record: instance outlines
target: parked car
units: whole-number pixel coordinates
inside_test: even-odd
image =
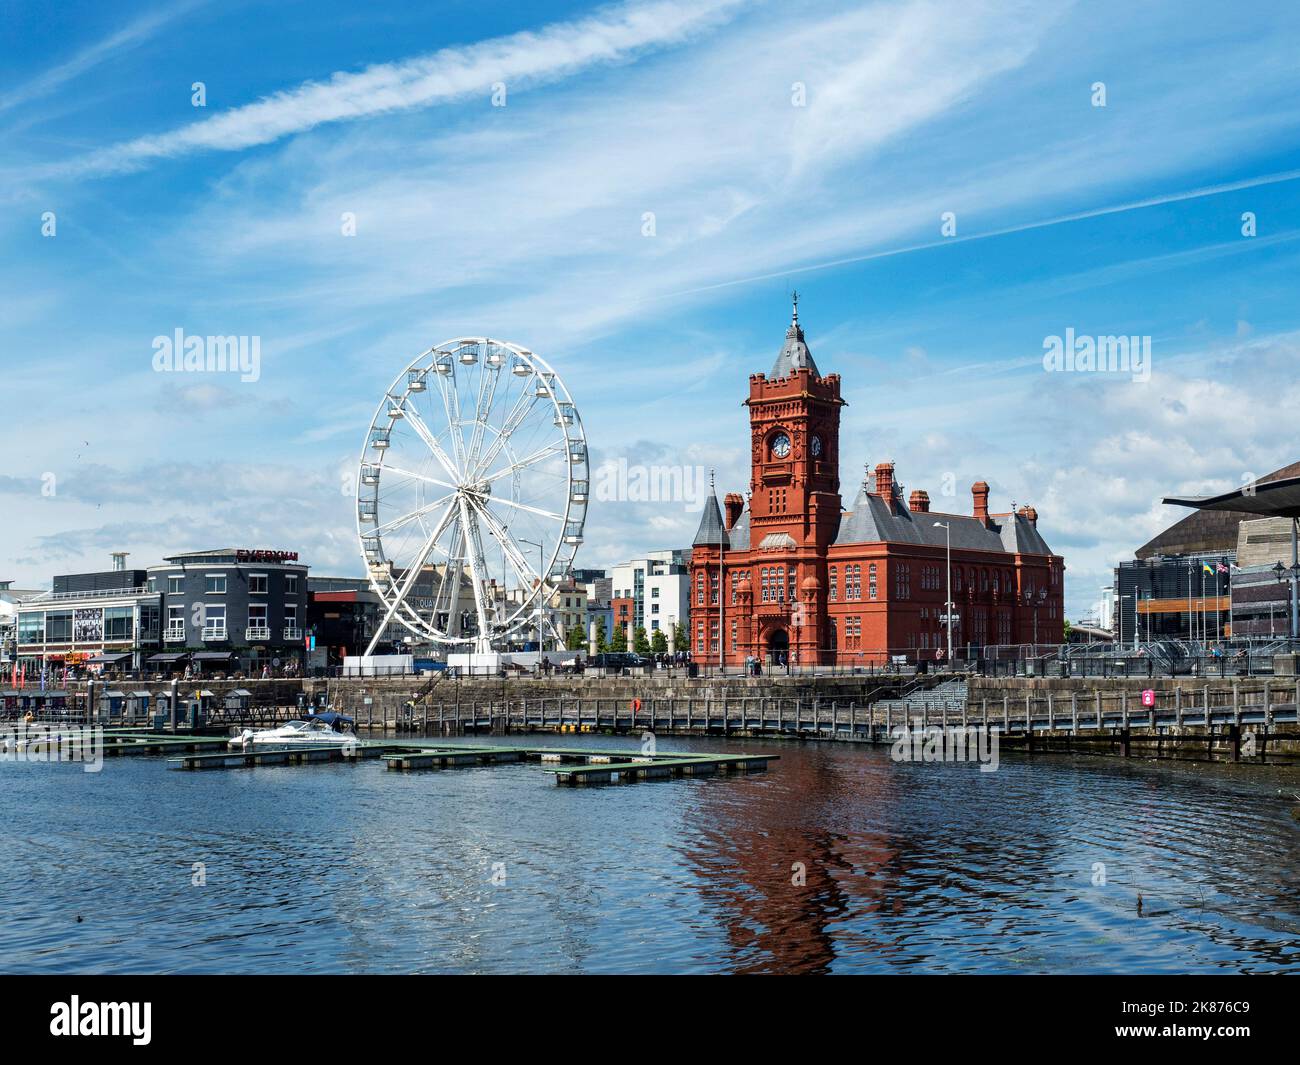
[[[644,656],[631,652],[604,652],[591,657],[588,663],[589,667],[613,670],[642,667],[653,667],[652,660]]]

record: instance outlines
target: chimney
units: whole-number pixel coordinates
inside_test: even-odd
[[[1036,509],[1031,506],[1026,506],[1023,511],[1029,522],[1036,527],[1036,524],[1038,515]]]
[[[725,528],[731,530],[743,511],[744,507],[744,497],[738,493],[728,493],[724,499],[725,516],[724,514]]]
[[[914,490],[909,497],[909,509],[915,513],[928,513],[930,508],[930,503],[928,492],[921,490]]]
[[[895,512],[894,466],[892,462],[878,464],[875,468],[876,494],[883,499],[891,513]]]
[[[989,522],[988,500],[990,488],[985,481],[977,481],[972,486],[974,510],[974,517],[987,526]]]
[[[129,552],[112,552],[111,556],[113,560],[112,567],[113,571],[120,572],[125,570],[125,561],[128,556]]]

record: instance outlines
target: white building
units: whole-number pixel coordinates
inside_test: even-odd
[[[630,648],[637,628],[644,628],[649,638],[656,631],[662,631],[671,644],[674,626],[681,625],[685,631],[689,630],[690,579],[688,550],[674,549],[649,553],[646,557],[616,565],[611,572],[611,600],[614,626],[622,626]]]

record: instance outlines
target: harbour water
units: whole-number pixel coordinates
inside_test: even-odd
[[[562,789],[534,764],[406,773],[389,772],[381,762],[181,773],[153,756],[109,759],[99,774],[69,765],[1,765],[0,797],[7,815],[0,841],[0,972],[263,972],[782,972],[1262,972],[1300,969],[1300,770],[1003,753],[997,772],[981,773],[975,764],[894,764],[885,749],[844,745],[660,739],[659,749],[773,751],[781,757],[766,774]],[[546,737],[549,745],[633,745],[610,737]]]

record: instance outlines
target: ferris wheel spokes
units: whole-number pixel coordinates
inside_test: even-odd
[[[588,486],[586,443],[576,408],[559,375],[528,349],[482,337],[467,337],[429,348],[405,369],[386,393],[369,429],[357,490],[358,531],[372,586],[386,605],[385,626],[395,618],[419,637],[448,646],[471,644],[482,652],[528,623],[533,608],[571,567],[585,519]],[[519,543],[545,545],[535,571]],[[472,595],[476,631],[469,631],[471,613],[462,607],[466,593]],[[384,633],[382,625],[366,653],[372,652]]]

